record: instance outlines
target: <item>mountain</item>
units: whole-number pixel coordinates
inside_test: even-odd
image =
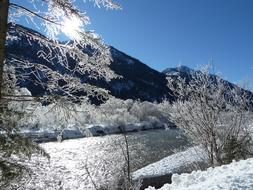
[[[117,78],[110,81],[109,82],[102,79],[95,80],[93,79],[88,79],[88,77],[84,75],[78,76],[83,82],[87,82],[96,86],[104,88],[110,91],[111,94],[116,97],[122,99],[131,99],[145,101],[160,101],[165,98],[172,99],[174,98],[169,95],[169,90],[167,86],[166,75],[151,68],[140,61],[120,51],[113,47],[109,47],[112,57],[110,68],[117,74],[121,76],[121,78]],[[29,38],[23,35],[15,29],[18,28],[11,25],[8,31],[18,38],[18,40],[10,41],[9,39],[7,42],[7,58],[11,58],[15,57],[20,58],[31,61],[31,62],[45,65],[55,71],[62,73],[66,72],[61,65],[57,64],[57,60],[55,60],[51,63],[47,62],[42,58],[38,56],[38,52],[42,50],[47,52],[47,48],[46,45],[35,40]],[[34,80],[25,80],[19,81],[20,86],[28,88],[33,95],[43,95],[48,90],[38,84],[34,83],[35,78],[32,74],[28,78],[34,78]],[[43,35],[33,30],[31,30],[22,26],[18,25],[18,27],[21,27],[36,35],[44,37]],[[72,65],[76,64],[75,60],[69,58],[68,62]],[[28,73],[32,71],[28,69],[29,70],[23,70],[18,72],[23,72]]]
[[[202,74],[200,70],[194,70],[186,66],[179,66],[175,68],[168,68],[161,72],[164,74],[169,77],[175,79],[173,80],[177,80],[179,77],[185,79],[186,82],[190,82],[188,81],[198,78],[195,76],[199,75],[201,76]],[[215,84],[218,76],[213,74],[209,74],[209,80],[214,84]],[[226,85],[232,89],[236,87],[236,85],[225,80],[221,79],[222,82]],[[242,90],[244,90],[243,88]],[[249,91],[248,93],[250,93]]]
[[[162,73],[174,80],[172,81],[177,83],[182,81],[180,80],[178,80],[180,76],[180,78],[185,79],[185,82],[188,83],[192,80],[197,80],[202,77],[204,77],[204,74],[200,71],[191,69],[185,66],[178,66],[180,67],[173,68],[169,68],[165,69]],[[251,91],[247,90],[244,89],[228,81],[221,78],[220,77],[220,81],[224,86],[227,90],[225,92],[226,97],[228,101],[236,102],[236,100],[233,96],[229,95],[231,91],[231,90],[238,89],[239,89],[240,94],[242,92],[247,99],[250,100],[250,104],[248,105],[251,110],[253,110],[253,94]],[[218,76],[214,74],[209,74],[208,79],[208,83],[213,85],[215,88],[217,87],[217,83],[219,76]]]
[[[168,68],[161,72],[167,76],[171,77],[172,78],[177,79],[179,77],[186,79],[186,81],[192,80],[191,79],[192,77],[197,71],[194,70],[189,68],[190,67],[184,66],[177,66],[179,67],[172,68]]]
[[[109,85],[109,89],[114,96],[125,99],[131,98],[132,99],[137,99],[151,101],[160,101],[165,98],[173,98],[169,94],[169,90],[167,84],[166,75],[155,70],[146,65],[140,61],[127,55],[112,47],[110,47],[113,60],[110,67],[117,74],[121,75],[123,77],[120,79],[114,79]]]
[[[167,86],[167,82],[166,77],[169,76],[176,80],[179,76],[186,79],[186,81],[191,80],[193,75],[197,72],[185,66],[181,66],[174,68],[168,68],[161,72],[156,71],[140,61],[110,46],[110,50],[112,58],[110,68],[117,74],[121,76],[120,78],[113,79],[109,82],[102,79],[91,79],[86,75],[80,75],[78,76],[83,83],[88,83],[109,90],[112,96],[122,99],[131,99],[143,101],[148,101],[152,102],[155,101],[159,102],[166,98],[172,101],[177,99],[170,94],[173,94]],[[10,25],[9,30],[18,40],[7,40],[7,60],[14,58],[20,58],[44,65],[61,74],[71,74],[62,66],[58,64],[58,60],[54,59],[50,62],[45,61],[43,57],[38,56],[38,52],[42,50],[46,52],[49,51],[45,43],[41,43],[26,36],[21,34],[14,25]],[[25,78],[18,82],[21,87],[26,87],[34,96],[47,94],[47,89],[35,82],[37,80],[33,74],[34,70],[29,69],[17,70],[20,74],[24,73],[28,74],[29,78]],[[46,39],[47,38],[40,33],[25,27],[17,25],[17,27],[28,31],[34,35],[42,37]],[[74,66],[77,62],[71,58],[67,58],[70,65]],[[226,84],[232,87],[236,85],[224,80]],[[248,92],[250,96],[252,96],[252,92]],[[42,77],[44,73],[40,73]],[[47,80],[43,78],[39,80]],[[82,95],[85,93],[81,93],[78,95]],[[56,52],[49,52],[53,54]],[[83,51],[89,51],[88,49]],[[41,72],[40,70],[35,72]]]

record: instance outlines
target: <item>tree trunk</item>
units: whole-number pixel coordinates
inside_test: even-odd
[[[222,160],[219,149],[217,142],[217,138],[215,132],[212,132],[212,147],[213,161],[215,161],[214,164],[216,166],[222,165]]]
[[[9,0],[0,0],[0,101],[2,100],[3,88],[3,73],[5,57],[6,46],[5,46],[7,31],[8,25],[8,14],[9,4]]]

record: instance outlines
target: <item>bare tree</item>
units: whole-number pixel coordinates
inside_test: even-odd
[[[207,68],[200,71],[197,71],[190,76],[190,81],[180,78],[176,80],[168,76],[169,86],[175,93],[178,98],[173,104],[170,116],[173,122],[187,134],[193,141],[195,143],[202,146],[202,148],[206,151],[209,158],[209,162],[211,166],[225,164],[229,153],[227,150],[236,143],[240,144],[241,152],[237,149],[232,150],[237,152],[237,156],[231,157],[231,154],[229,160],[236,159],[240,159],[250,155],[250,147],[251,139],[247,127],[249,123],[249,119],[252,114],[250,93],[235,85],[233,85],[223,80],[218,76],[209,74],[209,69]]]
[[[132,144],[127,135],[125,130],[123,126],[120,127],[122,134],[123,135],[115,137],[113,136],[107,137],[110,142],[108,146],[110,150],[114,150],[115,151],[110,151],[111,159],[101,159],[98,161],[102,162],[101,166],[104,166],[99,170],[109,170],[107,175],[103,178],[103,182],[97,180],[97,176],[95,177],[89,169],[90,166],[92,166],[92,163],[88,163],[86,159],[86,163],[82,163],[82,168],[86,171],[85,177],[88,178],[94,189],[99,190],[109,190],[113,189],[122,190],[135,190],[140,189],[142,180],[133,180],[132,175],[133,163],[132,152]]]

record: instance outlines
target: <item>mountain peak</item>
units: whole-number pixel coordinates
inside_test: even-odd
[[[190,67],[185,66],[181,65],[183,66],[178,66],[174,68],[168,68],[161,72],[164,74],[169,75],[179,75],[183,73],[184,74],[190,74],[194,72],[194,70],[189,68]]]

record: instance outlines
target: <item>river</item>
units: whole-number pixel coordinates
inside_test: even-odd
[[[81,190],[88,189],[90,190],[95,189],[92,181],[98,186],[102,186],[111,189],[118,181],[123,170],[125,161],[124,156],[126,147],[123,135],[118,134],[112,135],[97,137],[93,137],[62,141],[64,142],[56,142],[42,143],[41,145],[50,155],[50,164],[46,159],[34,158],[29,162],[29,167],[31,167],[34,172],[29,181],[24,183],[25,185],[21,189],[42,189],[53,190],[58,189]],[[169,129],[167,130],[158,130],[144,131],[129,133],[126,136],[129,144],[130,162],[132,172],[149,164],[159,160],[171,154],[187,145],[187,140],[178,129]]]

